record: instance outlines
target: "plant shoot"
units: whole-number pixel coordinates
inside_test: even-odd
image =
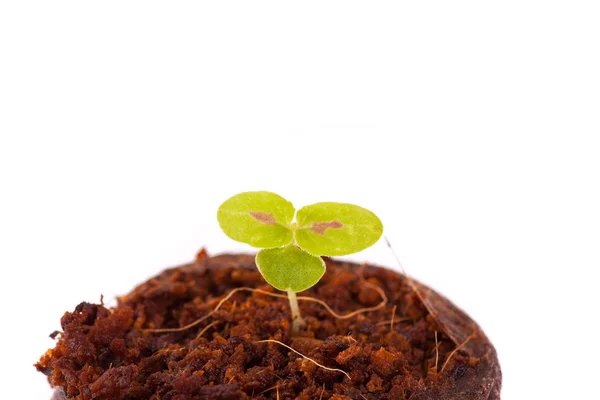
[[[321,256],[342,256],[362,251],[377,242],[383,231],[383,226],[379,218],[369,210],[352,204],[329,202],[318,203],[304,207],[296,212],[291,202],[274,193],[265,191],[239,193],[225,201],[218,209],[217,217],[221,228],[226,235],[232,239],[261,249],[256,256],[256,265],[266,281],[276,289],[287,292],[292,314],[293,331],[297,331],[302,324],[296,294],[313,286],[319,281],[325,272],[325,264]]]

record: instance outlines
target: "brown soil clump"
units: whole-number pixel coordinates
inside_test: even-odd
[[[240,291],[235,293],[213,314],[206,317],[232,289],[244,286],[277,292],[266,284],[254,265],[254,257],[249,255],[224,255],[209,257],[202,251],[195,263],[167,270],[137,287],[129,294],[120,298],[117,308],[107,309],[103,305],[82,303],[61,318],[62,329],[56,347],[48,351],[35,366],[47,376],[51,385],[63,389],[68,399],[182,400],[289,399],[426,400],[430,399],[495,400],[500,398],[501,374],[495,350],[478,326],[465,314],[436,293],[415,282],[417,294],[404,276],[384,268],[327,260],[327,272],[317,285],[301,295],[322,299],[337,313],[345,314],[358,309],[376,306],[383,299],[373,285],[384,290],[388,302],[376,311],[364,312],[346,319],[335,318],[321,304],[300,300],[300,307],[305,324],[299,335],[292,336],[288,301],[258,292]],[[202,318],[202,321],[187,329],[175,332],[151,332],[150,329],[182,328]],[[269,339],[289,346],[307,358],[276,342],[262,342]]]

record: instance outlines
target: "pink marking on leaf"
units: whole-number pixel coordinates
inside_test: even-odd
[[[276,224],[276,220],[272,213],[259,212],[255,212],[251,211],[248,213],[254,218],[260,222],[261,222],[267,225],[274,225]]]
[[[315,223],[311,226],[311,230],[320,235],[324,236],[327,229],[339,229],[343,227],[344,225],[339,221],[335,220],[333,221],[327,222],[323,222]]]

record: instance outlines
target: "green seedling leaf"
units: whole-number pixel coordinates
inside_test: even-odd
[[[318,282],[325,272],[325,263],[320,257],[314,256],[300,249],[294,245],[288,245],[284,247],[260,250],[256,257],[256,263],[259,270],[267,282],[278,290],[286,291],[301,292],[311,287]]]
[[[350,254],[361,251],[371,246],[382,236],[383,226],[379,218],[372,212],[364,208],[351,204],[331,202],[322,202],[301,208],[296,215],[298,226],[295,232],[295,241],[301,248],[314,255],[339,256]]]
[[[260,248],[267,248],[283,246],[292,243],[293,235],[290,227],[295,211],[293,204],[275,193],[264,191],[255,192],[245,192],[235,195],[224,202],[219,208],[217,214],[218,221],[224,233],[232,239],[241,242]]]

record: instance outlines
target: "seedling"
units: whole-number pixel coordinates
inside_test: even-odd
[[[222,230],[232,239],[261,249],[256,256],[256,265],[266,281],[276,289],[287,292],[292,314],[292,329],[297,332],[302,323],[296,293],[306,290],[316,284],[325,272],[325,264],[321,256],[340,256],[359,252],[373,245],[382,235],[383,227],[379,218],[369,210],[352,204],[329,202],[323,202],[303,207],[296,212],[293,204],[275,193],[264,191],[239,193],[225,201],[219,208],[217,217]]]

